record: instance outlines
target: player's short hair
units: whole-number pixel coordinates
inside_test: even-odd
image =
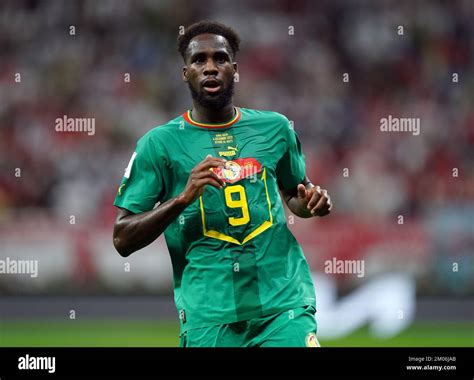
[[[195,37],[202,34],[213,34],[223,36],[227,41],[230,46],[233,59],[238,51],[239,51],[240,39],[239,35],[231,28],[218,22],[210,21],[201,21],[191,25],[186,29],[184,34],[178,36],[178,51],[186,62],[186,54],[190,41]]]

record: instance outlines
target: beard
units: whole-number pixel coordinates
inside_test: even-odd
[[[222,91],[215,95],[208,95],[203,91],[199,92],[194,89],[188,81],[188,84],[193,100],[201,106],[208,109],[218,110],[226,106],[232,102],[232,98],[234,94],[234,81],[232,80],[227,87],[225,87]]]

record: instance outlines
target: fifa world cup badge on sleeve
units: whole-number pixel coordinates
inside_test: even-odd
[[[184,308],[183,310],[182,308],[179,312],[179,319],[183,322],[181,323],[185,323],[186,321],[186,316]]]
[[[315,333],[312,332],[307,335],[305,340],[306,346],[307,347],[320,347],[320,345],[318,341]]]

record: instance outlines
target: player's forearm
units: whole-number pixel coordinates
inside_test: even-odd
[[[138,250],[150,244],[160,236],[172,221],[176,219],[183,210],[199,198],[203,193],[206,186],[212,186],[221,190],[224,184],[223,180],[209,169],[224,166],[225,160],[208,155],[205,159],[192,169],[185,188],[182,193],[175,198],[169,200],[159,205],[156,209],[139,214],[135,214],[123,209],[120,211],[114,226],[114,246],[121,255],[125,257]]]
[[[188,205],[180,196],[169,200],[160,205],[153,210],[139,214],[129,214],[117,220],[114,229],[114,245],[121,256],[126,257],[138,250],[145,247],[153,242],[160,236],[173,220],[175,220],[179,215]]]

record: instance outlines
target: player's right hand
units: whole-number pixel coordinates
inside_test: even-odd
[[[222,179],[216,175],[213,171],[209,170],[212,168],[221,167],[225,167],[226,160],[208,155],[206,158],[192,169],[185,188],[180,195],[181,200],[187,204],[190,204],[200,197],[203,193],[206,185],[210,185],[220,190],[225,185]]]

